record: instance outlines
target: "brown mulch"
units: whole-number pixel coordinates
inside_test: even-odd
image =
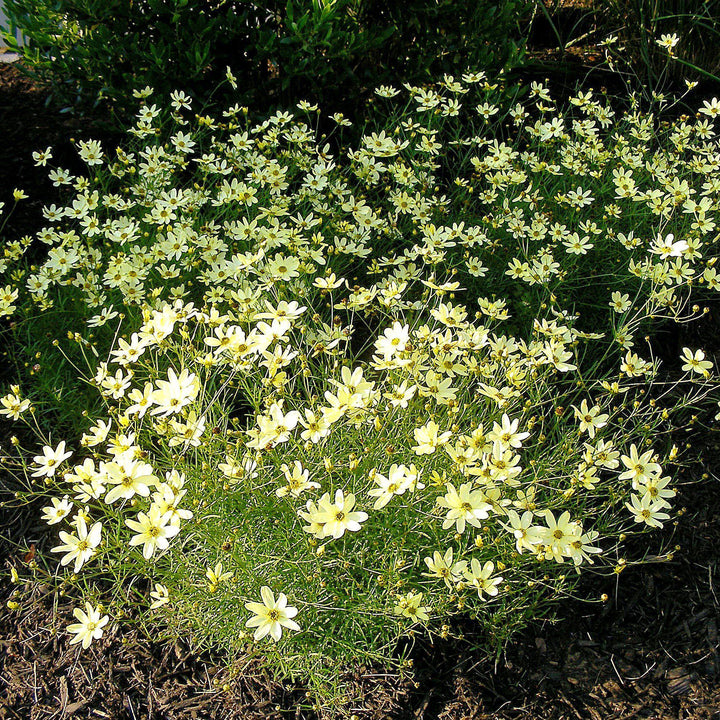
[[[681,547],[672,562],[629,567],[615,582],[599,579],[579,589],[586,597],[611,596],[607,603],[568,602],[557,622],[535,623],[495,664],[468,646],[420,644],[414,651],[415,683],[378,668],[353,668],[347,676],[352,701],[347,714],[362,719],[437,720],[545,719],[549,720],[720,719],[719,597],[720,495],[717,479],[713,475],[705,483],[686,487],[681,501],[688,507],[668,541]],[[231,669],[209,655],[196,655],[183,645],[153,643],[128,626],[109,625],[103,639],[84,652],[69,644],[63,629],[71,620],[71,606],[61,599],[59,603],[39,585],[30,589],[15,611],[5,605],[14,589],[6,581],[11,564],[22,570],[36,529],[32,520],[20,518],[0,503],[0,573],[0,719],[61,720],[68,718],[110,718],[119,720],[301,718],[317,717],[302,687],[274,682],[255,661],[244,659]],[[0,199],[11,205],[12,188],[21,186],[32,197],[20,205],[3,232],[5,238],[34,231],[41,224],[40,209],[52,190],[43,170],[34,167],[29,153],[52,145],[59,148],[56,157],[72,153],[69,138],[83,130],[77,119],[44,108],[44,95],[11,66],[0,64],[0,122],[2,126],[0,161],[5,177],[0,189]],[[8,498],[0,479],[0,497]]]

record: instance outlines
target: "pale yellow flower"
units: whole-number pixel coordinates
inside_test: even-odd
[[[283,628],[296,631],[301,629],[297,623],[292,619],[298,614],[298,608],[287,605],[287,596],[281,592],[276,600],[270,587],[262,586],[261,591],[262,603],[254,602],[245,603],[245,608],[256,615],[245,623],[249,627],[255,627],[254,638],[257,642],[268,635],[276,642],[280,640]]]

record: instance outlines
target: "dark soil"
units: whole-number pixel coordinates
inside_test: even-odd
[[[578,594],[595,602],[568,601],[555,622],[538,622],[512,644],[497,663],[471,649],[453,644],[422,645],[414,650],[415,683],[377,668],[351,668],[347,677],[354,700],[347,713],[358,718],[464,720],[538,718],[551,720],[720,719],[719,597],[720,497],[718,479],[710,470],[705,482],[685,485],[680,500],[688,509],[658,542],[680,546],[671,562],[632,565],[611,581],[599,578],[584,583]],[[219,659],[195,654],[182,645],[153,643],[126,626],[109,625],[103,638],[86,651],[68,645],[68,637],[62,629],[72,618],[72,606],[39,585],[27,590],[15,611],[6,607],[14,588],[6,581],[11,565],[21,570],[31,561],[39,531],[34,518],[0,504],[0,525],[0,603],[0,719],[111,718],[121,720],[316,718],[303,689],[273,681],[252,661],[242,661],[229,670]],[[0,65],[0,160],[4,175],[0,197],[10,207],[13,187],[23,188],[31,197],[20,204],[2,233],[5,238],[34,232],[42,224],[41,207],[51,188],[43,169],[34,168],[30,152],[52,145],[69,154],[69,138],[80,132],[78,121],[44,108],[44,95],[10,65]],[[0,479],[0,493],[6,500],[10,493]],[[720,457],[716,447],[709,448],[711,457]],[[691,475],[698,478],[704,469],[697,467]],[[596,600],[605,592],[609,597],[605,603]]]

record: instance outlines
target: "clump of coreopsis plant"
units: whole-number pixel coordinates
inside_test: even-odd
[[[79,146],[90,177],[74,178],[54,168],[55,181],[74,184],[75,195],[65,207],[46,206],[48,224],[36,238],[48,246],[47,258],[27,266],[20,260],[31,239],[7,245],[2,313],[12,318],[17,336],[41,324],[71,318],[69,338],[55,336],[58,355],[98,401],[76,410],[76,437],[54,437],[42,422],[40,390],[13,388],[1,399],[4,415],[27,422],[41,434],[42,449],[17,447],[3,462],[48,499],[43,518],[60,533],[52,551],[66,569],[63,582],[86,602],[68,631],[85,647],[132,606],[175,633],[191,633],[197,643],[265,654],[286,672],[319,676],[357,659],[391,661],[398,637],[422,629],[451,637],[454,616],[469,614],[500,644],[588,568],[620,571],[623,539],[635,531],[661,527],[673,517],[672,432],[718,391],[712,363],[700,348],[682,348],[681,356],[657,358],[642,337],[662,320],[690,321],[718,286],[715,265],[717,171],[713,100],[700,109],[699,119],[663,126],[639,111],[620,119],[591,94],[579,94],[562,114],[540,84],[509,109],[491,103],[493,85],[479,73],[425,88],[377,90],[389,104],[355,147],[337,151],[346,119],[336,115],[338,139],[317,138],[311,123],[319,109],[306,105],[252,126],[237,106],[220,118],[185,119],[189,98],[175,92],[169,117],[146,98],[132,133],[137,141],[109,161],[95,142]],[[67,377],[56,373],[55,397],[68,393]],[[48,347],[32,377],[40,381]]]

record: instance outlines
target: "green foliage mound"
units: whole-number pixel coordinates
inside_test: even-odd
[[[325,102],[354,97],[363,90],[389,80],[423,81],[459,66],[499,68],[518,56],[517,19],[528,0],[492,0],[390,3],[373,0],[277,0],[217,0],[201,3],[184,0],[7,0],[6,13],[31,42],[29,48],[20,48],[27,73],[50,88],[55,102],[81,111],[99,106],[112,109],[118,118],[128,119],[132,90],[148,85],[163,93],[182,87],[203,106],[229,66],[240,80],[239,101],[259,109],[304,98]]]

